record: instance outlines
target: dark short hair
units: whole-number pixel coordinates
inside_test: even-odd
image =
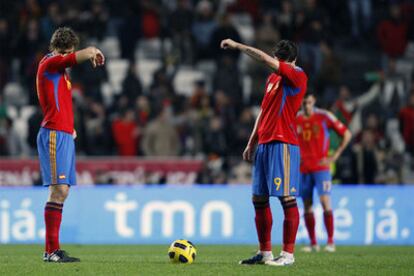
[[[290,62],[294,61],[297,57],[297,45],[293,42],[289,40],[280,40],[275,47],[273,52],[274,56],[281,60],[288,62]]]
[[[305,98],[307,98],[311,96],[315,98],[316,100],[316,95],[312,92],[307,92],[304,97]]]
[[[56,50],[64,50],[69,49],[73,47],[77,47],[79,43],[79,39],[75,32],[71,28],[67,27],[59,27],[53,34],[51,38],[50,45],[50,47],[49,47],[51,51]]]

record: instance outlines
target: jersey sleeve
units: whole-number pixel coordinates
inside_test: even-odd
[[[63,71],[66,67],[71,67],[77,64],[76,59],[76,53],[72,53],[65,56],[61,55],[57,55],[49,58],[48,62],[47,63],[47,70],[50,71]]]
[[[280,61],[279,66],[279,71],[278,73],[283,77],[287,78],[291,83],[294,87],[306,86],[307,77],[303,70],[302,69],[298,67],[294,67],[284,62]]]
[[[338,135],[343,136],[348,129],[347,128],[342,122],[335,117],[335,115],[330,112],[326,112],[326,115],[325,113],[328,123],[328,127],[334,129],[334,130]]]

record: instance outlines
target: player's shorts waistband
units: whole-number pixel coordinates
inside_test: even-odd
[[[298,145],[294,144],[292,144],[280,141],[274,140],[275,141],[271,141],[266,143],[259,144],[259,146],[267,147],[268,146],[283,145],[285,144],[289,146],[295,147],[299,147]]]
[[[65,136],[69,136],[72,137],[72,134],[69,133],[65,131],[52,129],[44,127],[40,127],[39,132],[42,133],[48,133],[52,131],[54,131]]]

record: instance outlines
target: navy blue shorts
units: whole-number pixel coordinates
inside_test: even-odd
[[[73,136],[65,132],[53,130],[45,128],[40,128],[37,138],[37,145],[39,157],[42,178],[44,186],[59,184],[76,185],[75,154],[75,146]]]
[[[302,174],[302,186],[301,195],[303,199],[313,199],[313,191],[316,186],[319,196],[324,195],[331,195],[332,180],[332,176],[329,170],[325,170],[316,172]]]
[[[253,195],[264,195],[281,197],[282,196],[295,196],[299,195],[300,189],[300,151],[298,146],[279,142],[270,142],[272,143],[261,144],[257,147],[253,169]]]

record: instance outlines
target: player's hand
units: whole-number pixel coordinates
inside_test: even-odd
[[[72,134],[73,139],[75,140],[77,137],[77,133],[75,129]]]
[[[253,150],[254,150],[252,146],[249,145],[248,144],[243,152],[243,160],[244,160],[248,162],[252,162],[253,154]]]
[[[99,49],[95,48],[94,49],[95,52],[94,55],[91,59],[91,61],[93,68],[97,68],[95,67],[100,66],[104,65],[105,60],[105,56],[103,54]]]
[[[96,53],[95,58],[97,67],[98,66],[100,66],[104,65],[105,61],[105,57],[102,52],[98,49],[96,49]]]
[[[231,39],[225,39],[221,41],[220,46],[223,49],[237,49],[238,45],[238,43]]]
[[[337,158],[336,158],[333,156],[325,158],[324,158],[320,161],[320,165],[323,166],[330,166],[331,164],[336,162]]]

